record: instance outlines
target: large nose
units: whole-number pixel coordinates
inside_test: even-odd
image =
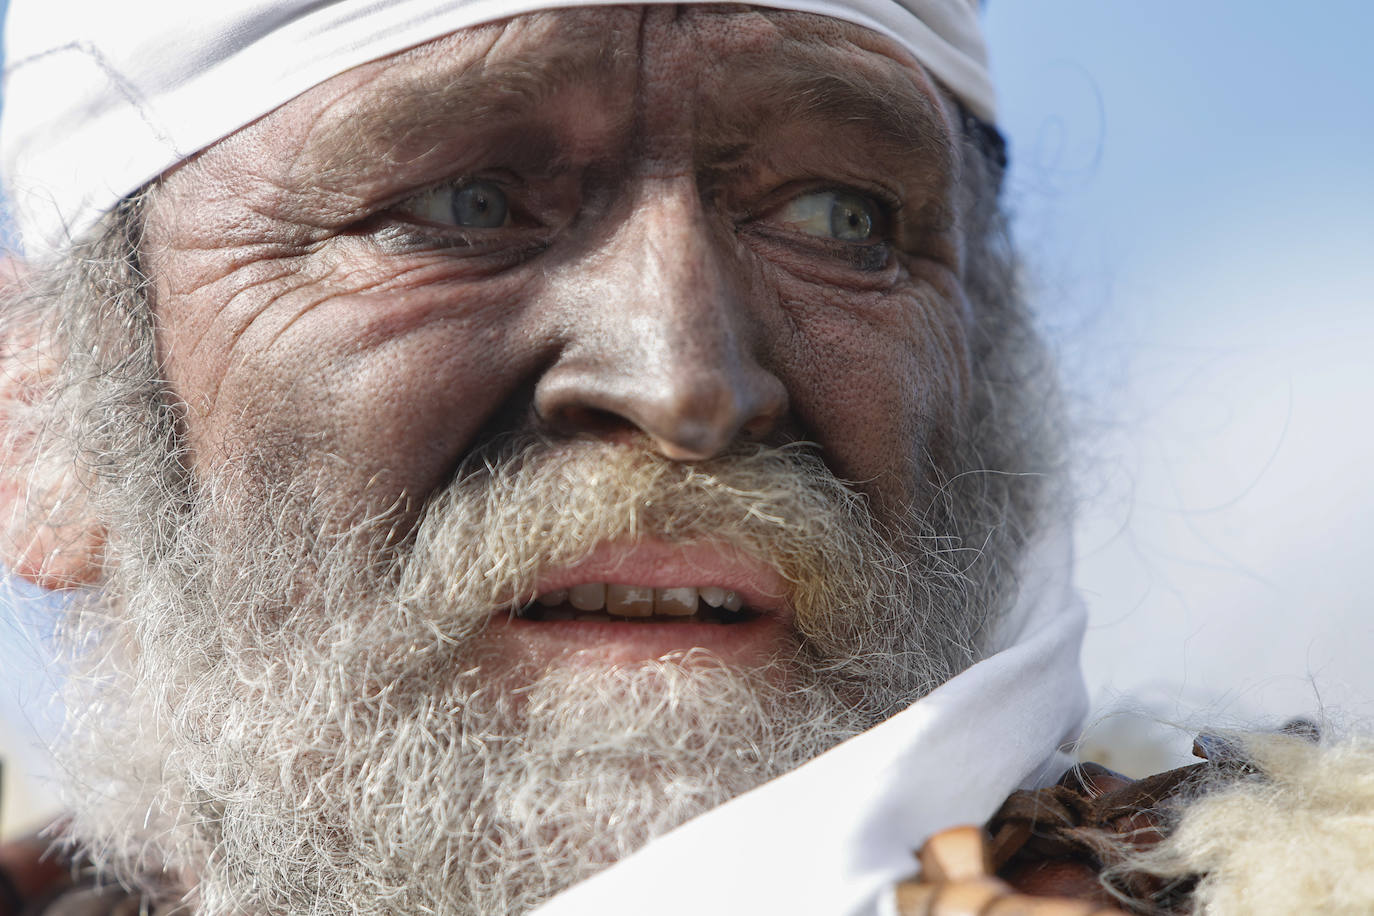
[[[563,286],[568,293],[559,355],[535,386],[535,409],[542,422],[563,434],[620,435],[641,432],[661,454],[675,460],[699,460],[717,455],[738,439],[765,439],[788,410],[785,386],[758,359],[764,333],[733,238],[709,224],[693,181],[658,182],[648,187],[603,244],[586,254]]]

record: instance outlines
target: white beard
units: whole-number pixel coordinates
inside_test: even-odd
[[[200,872],[196,900],[202,912],[230,912],[250,901],[276,912],[504,913],[521,911],[639,847],[646,840],[802,762],[859,727],[813,696],[754,690],[749,678],[697,659],[646,663],[636,670],[552,672],[517,697],[484,688],[475,674],[415,709],[383,710],[380,703],[358,704],[352,715],[330,717],[319,708],[276,720],[274,730],[239,760],[227,759],[222,746],[210,752],[197,769],[232,765],[239,780],[233,800],[219,802],[220,827],[207,838],[219,853],[211,869]],[[299,747],[302,732],[331,743],[324,753]]]
[[[762,449],[687,468],[625,447],[582,443],[554,450],[536,443],[490,451],[473,459],[398,548],[391,538],[395,518],[333,523],[340,510],[297,499],[273,505],[206,495],[171,539],[134,518],[115,531],[116,577],[67,630],[80,675],[71,680],[67,767],[87,778],[75,784],[73,836],[123,879],[157,886],[149,874],[165,867],[202,916],[232,913],[501,913],[522,911],[695,815],[796,766],[902,707],[970,662],[984,615],[969,608],[988,599],[950,565],[947,537],[931,537],[929,524],[882,530],[859,498],[798,449]],[[770,561],[791,584],[798,631],[791,650],[762,669],[734,670],[701,649],[629,666],[495,667],[486,628],[493,606],[529,591],[541,568],[576,562],[599,543],[646,535],[677,542],[710,539]]]

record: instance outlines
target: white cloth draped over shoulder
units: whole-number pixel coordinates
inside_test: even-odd
[[[1025,558],[1021,593],[1002,631],[1002,648],[894,717],[787,774],[684,824],[586,882],[575,886],[535,911],[538,916],[615,915],[651,912],[657,916],[773,913],[864,916],[890,912],[892,886],[916,871],[914,853],[928,836],[948,826],[984,823],[1014,789],[1052,783],[1071,762],[1059,748],[1075,737],[1088,705],[1078,660],[1086,615],[1071,584],[1072,544],[1066,528],[1042,540]]]
[[[10,0],[6,25],[5,97],[0,125],[0,170],[25,254],[30,260],[43,261],[82,236],[121,199],[182,160],[338,73],[463,28],[537,10],[605,4],[605,0],[217,0],[203,3],[180,0]],[[994,117],[994,100],[975,0],[763,0],[756,5],[822,14],[863,25],[896,39],[971,110],[988,121]]]

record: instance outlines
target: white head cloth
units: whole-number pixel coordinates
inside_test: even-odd
[[[24,250],[31,259],[42,259],[78,238],[121,199],[178,162],[340,72],[463,28],[537,10],[603,4],[603,0],[178,0],[11,0],[6,25],[6,83],[0,139],[0,170]],[[898,40],[973,112],[990,121],[995,107],[975,0],[764,0],[758,5],[817,13],[861,24]]]

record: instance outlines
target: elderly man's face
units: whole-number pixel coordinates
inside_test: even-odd
[[[792,767],[897,710],[974,659],[1006,594],[993,572],[1011,567],[1034,502],[1000,476],[961,474],[979,461],[1006,468],[1007,442],[1024,384],[987,399],[989,355],[1027,346],[995,277],[982,276],[976,314],[965,298],[966,258],[997,259],[962,234],[975,199],[945,101],[918,66],[874,33],[818,17],[740,7],[660,7],[563,10],[475,28],[333,78],[180,166],[152,191],[139,258],[151,286],[159,356],[179,425],[134,455],[106,509],[111,548],[100,611],[73,630],[95,676],[75,708],[125,711],[120,723],[86,721],[76,730],[74,773],[121,767],[77,827],[118,850],[153,848],[188,879],[204,912],[386,911],[504,912],[525,906],[691,816]],[[91,757],[109,729],[141,755],[136,762]],[[150,381],[126,413],[141,420]]]
[[[267,479],[316,473],[328,491],[364,512],[430,497],[469,452],[502,431],[534,430],[558,442],[588,437],[643,447],[682,462],[711,458],[742,442],[814,442],[835,474],[859,482],[885,511],[922,497],[919,482],[961,409],[966,312],[959,279],[960,240],[954,222],[955,163],[947,116],[928,78],[888,43],[861,29],[808,16],[720,9],[653,7],[537,15],[469,31],[336,77],[208,151],[170,177],[152,213],[147,247],[172,388],[186,404],[185,427],[199,472],[249,458]],[[655,587],[721,586],[785,617],[771,572],[704,549],[691,555],[623,543],[609,545],[586,566],[540,583],[541,594],[596,581]],[[717,627],[672,629],[584,628],[557,637],[616,644],[635,636],[639,654],[696,644],[733,652],[742,639]]]

